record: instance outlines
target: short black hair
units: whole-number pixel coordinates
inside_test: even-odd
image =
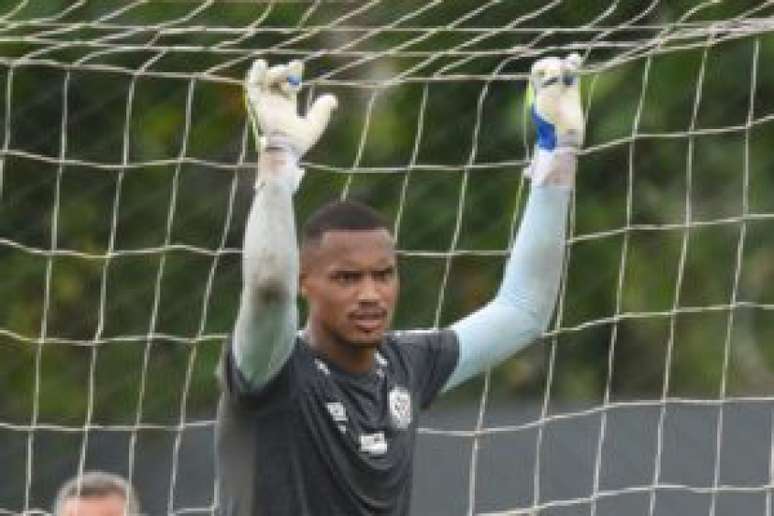
[[[387,222],[381,214],[372,208],[357,201],[346,200],[327,203],[315,211],[306,221],[302,228],[301,235],[303,244],[320,241],[325,232],[339,230],[367,230],[384,229],[390,232]]]

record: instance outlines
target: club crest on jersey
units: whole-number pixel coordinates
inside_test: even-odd
[[[408,391],[404,387],[396,386],[389,393],[389,405],[393,425],[398,429],[404,430],[410,426],[412,419],[411,397]]]

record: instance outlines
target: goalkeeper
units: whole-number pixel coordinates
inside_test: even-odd
[[[230,516],[277,515],[405,515],[409,512],[414,446],[418,415],[436,396],[499,363],[541,336],[550,321],[557,295],[565,241],[566,218],[583,131],[577,74],[580,58],[576,54],[564,59],[548,57],[533,64],[530,82],[531,113],[537,129],[537,149],[527,173],[532,183],[526,210],[497,294],[487,305],[443,330],[389,332],[398,290],[395,243],[384,221],[373,210],[355,202],[336,202],[315,212],[302,229],[300,250],[297,244],[292,197],[301,180],[300,158],[321,136],[337,103],[331,94],[318,98],[304,118],[296,113],[296,96],[301,86],[302,64],[297,61],[269,68],[263,59],[255,62],[246,79],[247,107],[261,150],[253,203],[247,223],[243,254],[243,288],[235,327],[221,367],[222,394],[218,412],[216,439],[218,497],[221,514]],[[308,318],[300,332],[296,302],[299,294],[308,302]]]

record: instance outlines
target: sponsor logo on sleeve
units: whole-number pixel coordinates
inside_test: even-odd
[[[387,451],[388,445],[383,432],[378,432],[376,433],[360,435],[360,451],[376,456],[384,455]]]

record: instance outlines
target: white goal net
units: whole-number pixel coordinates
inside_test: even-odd
[[[542,341],[439,402],[422,423],[414,485],[414,514],[763,514],[774,512],[774,95],[774,1],[394,1],[390,0],[289,2],[14,0],[0,4],[0,395],[0,514],[46,514],[61,482],[90,469],[110,470],[131,479],[150,514],[213,514],[217,509],[212,466],[212,432],[218,391],[213,371],[236,314],[240,281],[240,250],[256,160],[243,105],[241,79],[253,59],[305,61],[306,99],[333,91],[341,103],[323,140],[305,157],[306,179],[295,200],[300,220],[326,200],[347,195],[370,203],[394,222],[401,263],[402,291],[396,327],[443,327],[492,297],[528,191],[521,173],[531,154],[532,136],[521,105],[528,69],[537,58],[577,51],[583,56],[582,90],[588,126],[573,203],[560,301],[552,328]]]

